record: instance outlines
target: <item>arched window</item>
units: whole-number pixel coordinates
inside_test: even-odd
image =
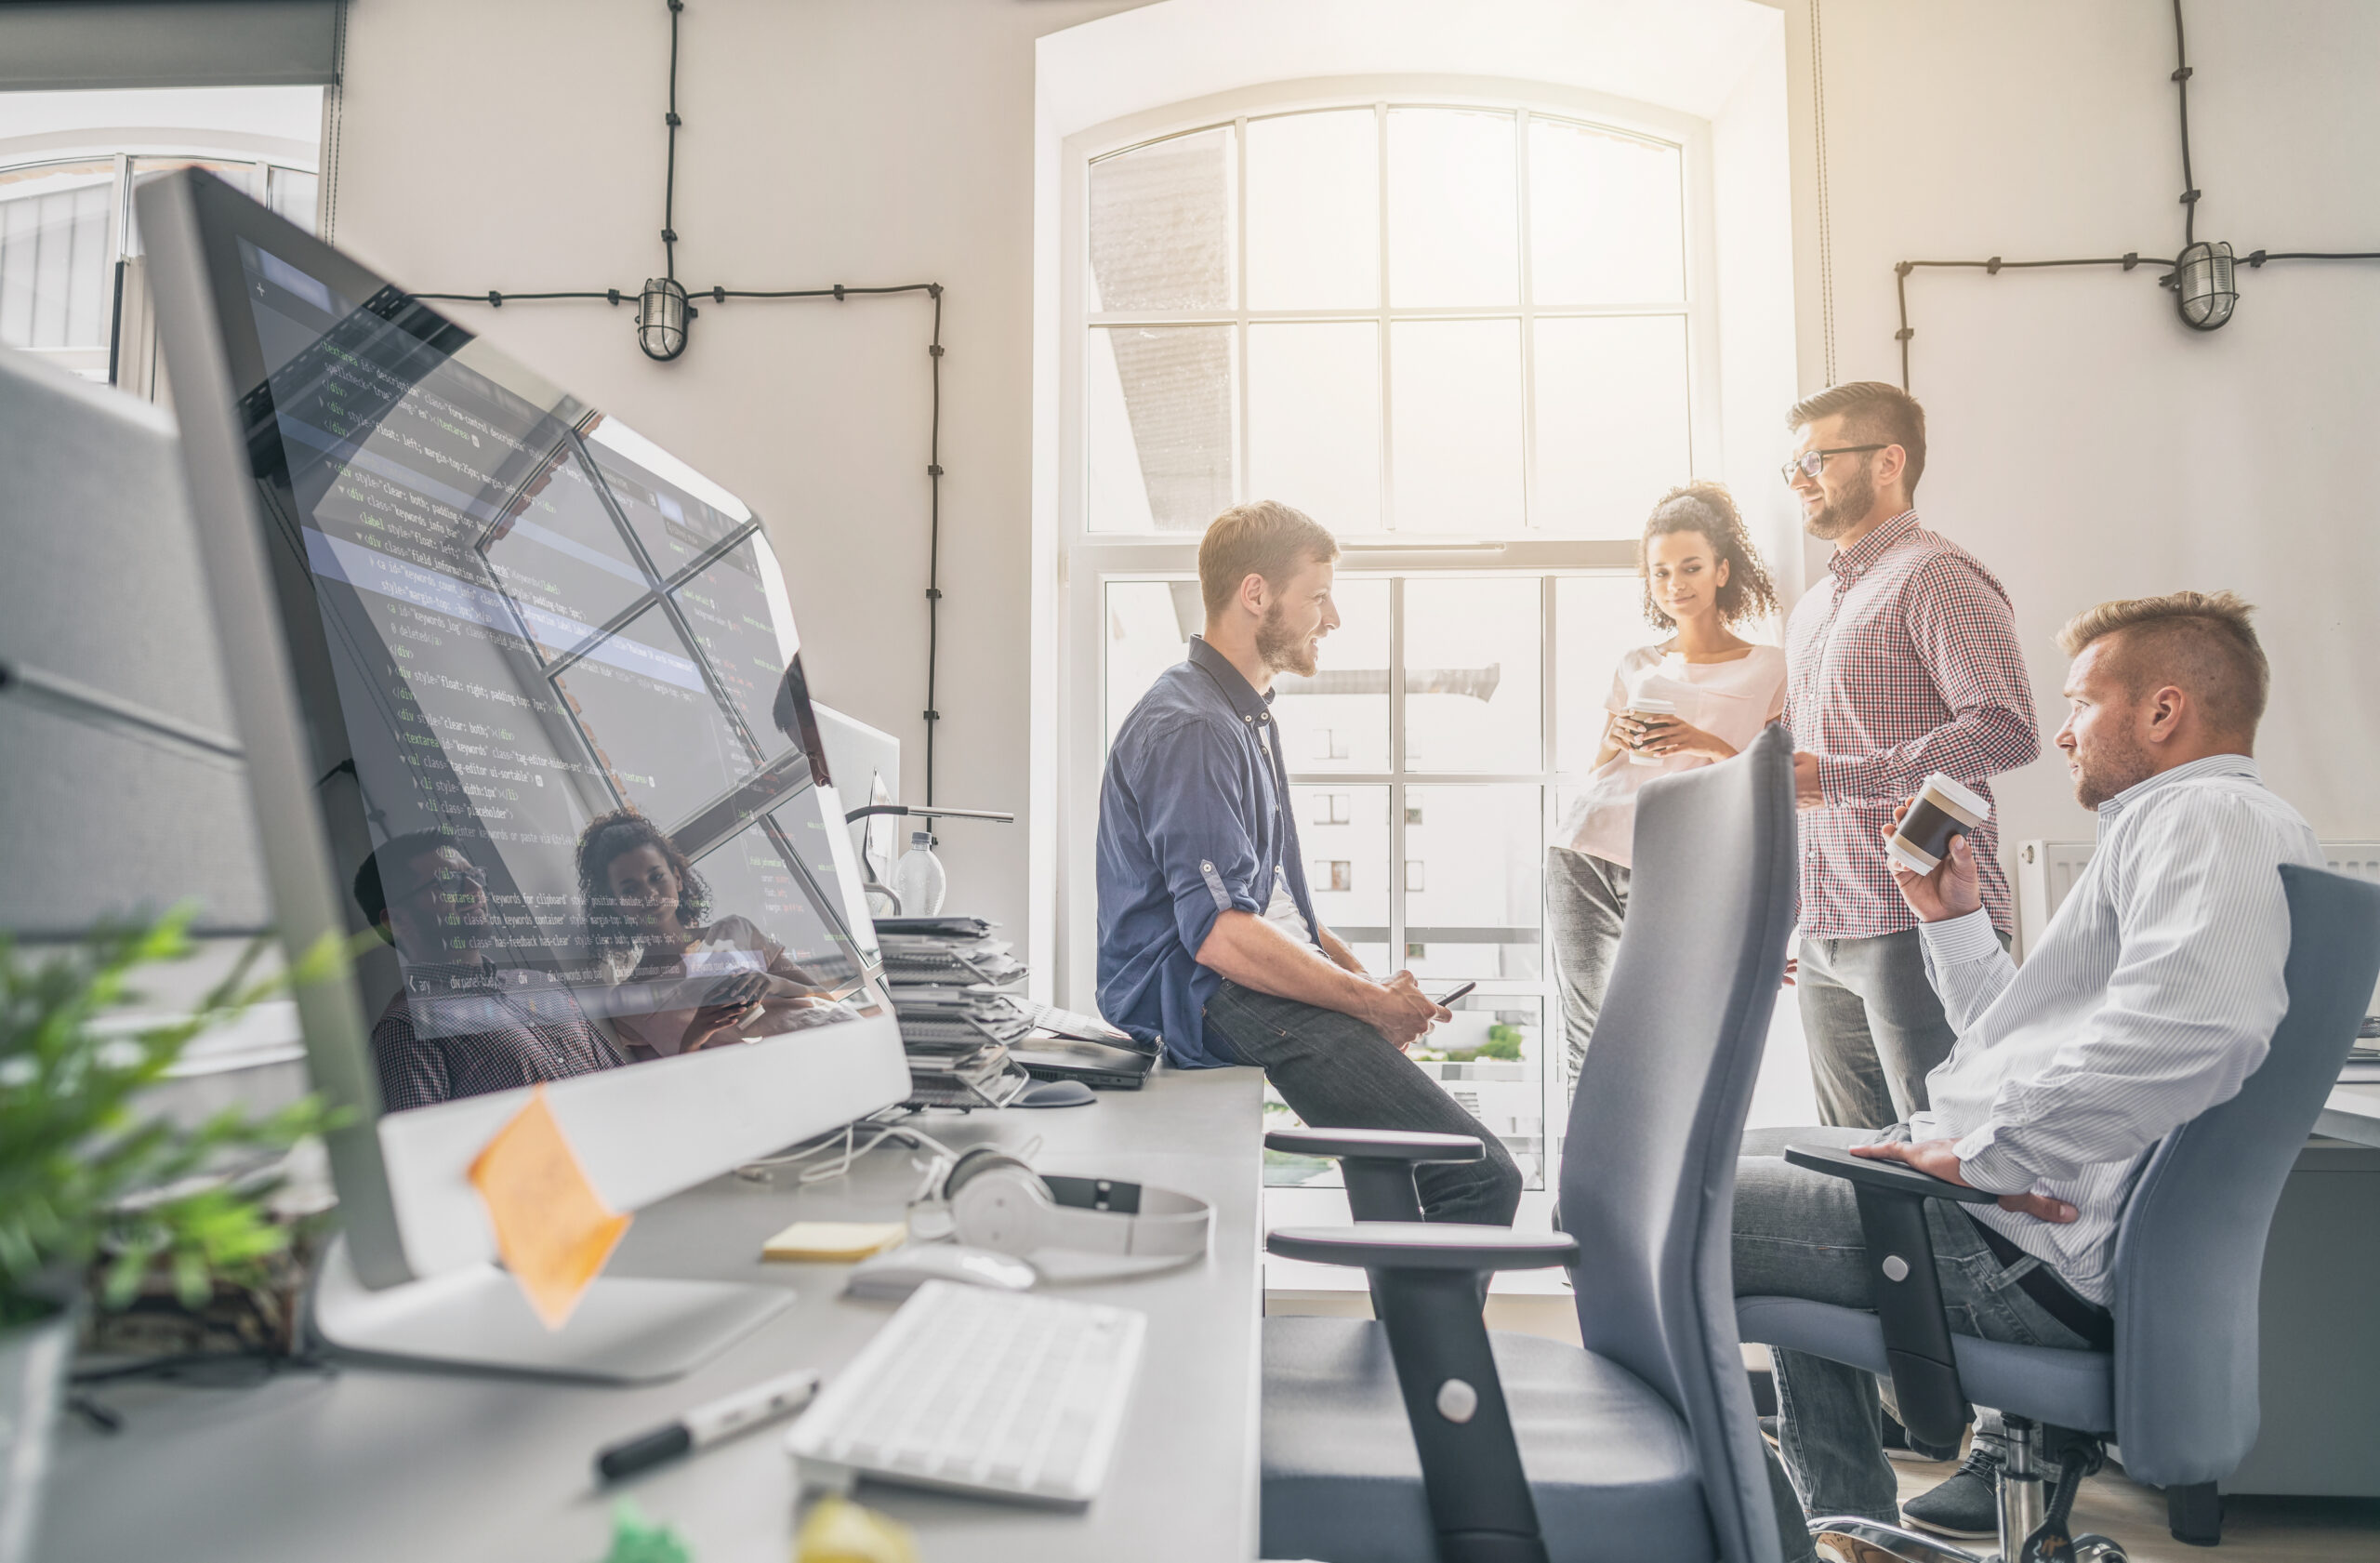
[[[1318,677],[1279,680],[1279,714],[1316,910],[1377,973],[1409,966],[1432,992],[1478,983],[1420,1059],[1540,1178],[1559,1146],[1561,1045],[1541,869],[1553,826],[1591,769],[1620,653],[1658,637],[1640,616],[1633,541],[1655,501],[1696,475],[1716,404],[1707,121],[1570,89],[1385,82],[1261,87],[1100,126],[1065,142],[1062,291],[1060,540],[1066,607],[1062,735],[1066,796],[1094,801],[1109,737],[1159,670],[1180,659],[1201,621],[1195,543],[1217,511],[1249,497],[1276,498],[1306,510],[1341,538],[1341,629],[1325,641]],[[1064,919],[1072,999],[1088,1004],[1094,947],[1093,808],[1068,809]]]

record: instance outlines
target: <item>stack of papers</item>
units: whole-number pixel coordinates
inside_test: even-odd
[[[975,917],[878,919],[876,928],[888,992],[894,1008],[912,1073],[913,1106],[1003,1106],[1028,1083],[1028,1076],[1008,1055],[1008,1044],[1025,1037],[1031,1026],[1011,1001],[1008,990],[1020,987],[1028,974],[1008,942],[993,938],[994,924]]]

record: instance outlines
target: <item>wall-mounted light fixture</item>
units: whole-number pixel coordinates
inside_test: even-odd
[[[640,347],[652,359],[666,362],[680,356],[687,347],[689,321],[693,313],[685,287],[672,277],[647,278],[640,294],[637,335]]]
[[[2234,280],[2234,258],[2229,243],[2199,241],[2186,245],[2170,278],[2182,319],[2194,329],[2209,332],[2223,325],[2231,316],[2238,297]]]

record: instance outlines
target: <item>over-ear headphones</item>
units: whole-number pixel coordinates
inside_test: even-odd
[[[1196,1197],[1134,1183],[1090,1177],[1038,1174],[1014,1155],[992,1146],[977,1146],[959,1155],[942,1182],[939,1195],[950,1210],[959,1243],[1024,1257],[1049,1248],[1139,1258],[1189,1258],[1205,1254],[1211,1223],[1211,1206]]]

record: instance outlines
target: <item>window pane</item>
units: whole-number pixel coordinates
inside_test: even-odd
[[[107,226],[115,189],[112,160],[48,165],[0,174],[0,341],[27,348],[97,347],[107,343],[112,299]]]
[[[1540,1060],[1542,1056],[1542,1000],[1532,995],[1474,993],[1453,1004],[1454,1020],[1438,1025],[1410,1056],[1460,1104],[1502,1141],[1514,1157],[1530,1186],[1540,1185],[1544,1169],[1544,1096]]]
[[[1486,578],[1409,579],[1405,587],[1406,766],[1420,771],[1535,773],[1541,767],[1540,583],[1536,578]],[[1418,789],[1408,803],[1427,807]]]
[[[1354,948],[1367,969],[1376,974],[1394,971],[1397,963],[1389,960],[1389,870],[1388,788],[1382,786],[1293,787],[1292,798],[1309,887],[1317,918]]]
[[[1374,112],[1368,108],[1264,118],[1248,124],[1248,202],[1249,302],[1252,309],[1370,308],[1379,304],[1379,202],[1378,134]]]
[[[606,417],[589,431],[587,444],[597,468],[635,536],[663,577],[672,577],[751,520],[750,512],[741,502],[615,418]]]
[[[714,922],[732,916],[746,918],[786,951],[787,957],[816,987],[834,987],[857,976],[860,967],[848,940],[827,910],[819,905],[767,831],[757,823],[696,860],[694,867],[709,892],[708,918]],[[794,805],[779,809],[771,816],[787,830],[789,842],[806,814],[814,827],[815,809]]]
[[[1573,775],[1589,772],[1605,731],[1608,699],[1620,657],[1628,649],[1662,640],[1666,633],[1648,626],[1642,614],[1642,585],[1637,576],[1617,574],[1558,579],[1555,584],[1555,678],[1556,767]]]
[[[1089,172],[1089,234],[1091,253],[1090,311],[1227,309],[1234,305],[1236,152],[1233,126],[1225,126],[1154,143],[1093,162]]]
[[[1279,726],[1287,767],[1293,775],[1319,773],[1382,773],[1388,770],[1389,587],[1387,581],[1342,578],[1333,591],[1342,625],[1320,641],[1317,675],[1310,680],[1284,673],[1276,677],[1275,715]]]
[[[1685,298],[1680,157],[1676,148],[1562,121],[1533,118],[1530,126],[1530,179],[1532,290],[1538,305],[1672,302]]]
[[[1532,784],[1409,787],[1406,795],[1424,806],[1424,822],[1406,828],[1406,856],[1425,864],[1428,888],[1405,893],[1406,939],[1423,949],[1405,963],[1428,986],[1446,979],[1539,979],[1541,969],[1541,789]]]
[[[1250,495],[1292,504],[1340,535],[1381,531],[1380,443],[1382,411],[1378,327],[1368,322],[1302,325],[1251,325],[1249,330],[1250,375],[1249,441]]]
[[[1204,616],[1198,585],[1195,581],[1110,581],[1105,586],[1106,629],[1104,657],[1105,711],[1104,743],[1111,744],[1122,722],[1161,672],[1186,658],[1188,639],[1200,629]]]
[[[1234,501],[1236,404],[1233,328],[1228,326],[1093,329],[1088,338],[1085,382],[1086,510],[1090,529],[1106,532],[1198,532]]]
[[[1662,494],[1692,478],[1686,323],[1682,316],[1539,319],[1535,375],[1536,451],[1535,520],[1539,529],[1570,536],[1633,539]]]
[[[1391,325],[1394,529],[1399,533],[1506,536],[1523,527],[1522,420],[1519,325],[1515,320],[1401,322]]]
[[[557,446],[564,453],[515,497],[511,491],[535,467],[540,453],[531,448],[509,453],[465,427],[456,430],[483,451],[489,477],[478,490],[487,510],[510,497],[512,515],[490,528],[483,552],[491,568],[520,609],[538,647],[550,658],[574,651],[606,622],[652,588],[559,423],[548,422],[549,453]],[[407,433],[398,414],[438,422],[438,414],[415,396],[396,404],[376,429],[356,434],[332,418],[330,432],[382,445]],[[367,523],[393,541],[403,539],[408,517],[367,498]],[[341,382],[325,378],[325,398],[334,404],[347,399]],[[372,498],[380,480],[350,476]],[[477,534],[476,513],[462,523]]]
[[[1406,109],[1388,113],[1389,283],[1392,305],[1408,307],[1511,304],[1518,300],[1517,195],[1514,116],[1509,113],[1440,109]]]
[[[314,232],[319,178],[314,174],[275,166],[269,169],[270,205],[277,215],[310,232]]]
[[[750,761],[701,678],[689,647],[657,606],[643,613],[559,677],[557,682],[596,748],[598,759],[630,802],[668,829],[721,794],[752,769]]]
[[[789,603],[784,603],[778,562],[757,536],[736,546],[671,594],[721,691],[727,695],[748,734],[765,756],[774,757],[789,748],[792,740],[775,725],[774,709],[778,690],[796,647],[782,629],[791,624]]]

